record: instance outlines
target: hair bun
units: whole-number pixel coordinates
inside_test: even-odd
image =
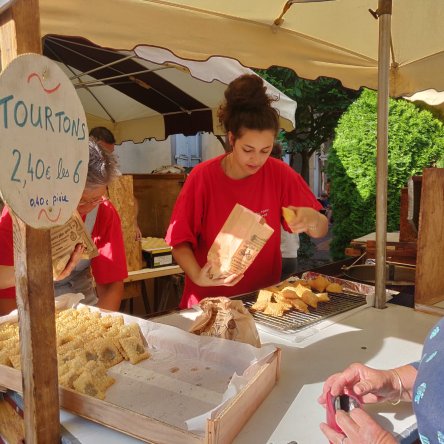
[[[232,82],[230,84],[225,93],[225,97],[227,106],[233,109],[253,110],[262,108],[270,105],[272,99],[267,95],[265,86],[262,79],[258,76],[253,74],[248,75],[244,75]]]

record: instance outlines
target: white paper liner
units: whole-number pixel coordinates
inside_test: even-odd
[[[113,316],[123,316],[125,323],[138,322],[152,357],[135,365],[125,361],[109,369],[108,373],[116,379],[116,383],[107,390],[106,401],[191,432],[195,434],[205,435],[207,419],[214,418],[246,385],[257,372],[259,366],[268,361],[276,350],[276,346],[268,345],[258,348],[248,344],[211,337],[195,335],[174,327],[142,319],[116,312],[105,312]],[[56,298],[56,309],[85,305],[77,303],[85,297],[81,294],[66,294]],[[0,323],[17,320],[17,310],[0,319]],[[91,310],[101,310],[91,306]]]

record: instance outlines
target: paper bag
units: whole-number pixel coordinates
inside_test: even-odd
[[[207,259],[212,262],[211,273],[211,277],[216,279],[226,277],[233,274],[240,274],[244,273],[254,260],[274,231],[269,225],[267,225],[264,218],[239,204],[236,204],[214,241],[208,253]]]
[[[55,227],[50,229],[51,239],[53,273],[53,277],[56,278],[65,268],[77,244],[83,244],[85,249],[81,259],[90,259],[98,255],[98,251],[87,230],[79,213],[75,211],[72,216],[64,225]]]
[[[199,304],[203,311],[201,315],[196,319],[190,329],[190,332],[200,335],[217,337],[250,344],[256,347],[260,347],[261,345],[259,337],[254,320],[250,312],[246,309],[241,300],[235,300],[225,297],[216,297],[214,298],[204,298]]]

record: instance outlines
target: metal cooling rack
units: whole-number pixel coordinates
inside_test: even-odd
[[[327,318],[356,308],[366,304],[366,298],[362,295],[355,295],[343,293],[329,293],[330,302],[320,302],[316,309],[309,307],[310,313],[302,313],[292,308],[281,317],[277,317],[250,310],[251,306],[256,302],[257,297],[257,293],[252,293],[238,298],[242,300],[244,304],[251,312],[256,322],[281,332],[288,333],[294,333],[299,331],[304,328],[311,326]]]

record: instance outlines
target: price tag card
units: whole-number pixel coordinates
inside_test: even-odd
[[[55,62],[43,56],[35,54],[27,54],[15,58],[0,75],[0,163],[2,167],[0,178],[0,192],[4,200],[25,223],[35,228],[48,228],[64,224],[69,219],[76,208],[82,194],[86,180],[89,159],[88,134],[85,113],[79,98],[71,82]]]

